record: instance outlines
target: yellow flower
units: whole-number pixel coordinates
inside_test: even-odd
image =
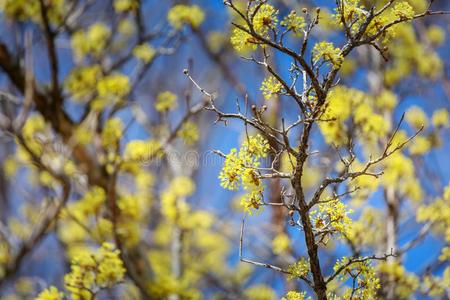
[[[430,151],[431,147],[431,142],[427,137],[421,136],[417,136],[411,144],[410,143],[409,150],[411,155],[423,155],[429,151]]]
[[[197,125],[195,123],[188,121],[183,124],[181,128],[177,133],[178,137],[182,138],[186,145],[191,145],[195,143],[199,140],[199,133]]]
[[[317,62],[322,59],[327,62],[330,62],[335,68],[340,67],[344,59],[339,48],[335,48],[333,44],[329,42],[320,42],[315,45],[313,49],[313,58],[315,62]]]
[[[263,95],[266,100],[270,100],[273,96],[273,95],[277,94],[281,92],[283,86],[282,85],[274,76],[270,76],[266,78],[263,80],[260,90],[262,91]]]
[[[304,258],[302,257],[299,261],[294,264],[290,265],[288,268],[288,272],[291,273],[287,276],[291,279],[299,278],[302,277],[307,276],[307,275],[309,272],[310,265],[308,261]]]
[[[136,46],[133,50],[133,55],[138,59],[144,62],[145,63],[149,63],[155,56],[157,52],[155,48],[148,44],[143,44]]]
[[[220,173],[219,178],[221,181],[221,186],[226,189],[233,190],[237,190],[240,184],[240,179],[242,175],[243,169],[243,161],[238,157],[237,153],[237,149],[231,149],[230,153],[226,155],[226,159],[223,167]]]
[[[96,87],[96,83],[101,76],[101,67],[98,65],[92,65],[90,66],[82,67],[73,69],[66,79],[64,84],[67,89],[72,96],[74,101],[87,101],[94,91]]]
[[[187,5],[179,4],[172,7],[169,11],[167,17],[169,23],[177,30],[181,29],[184,24],[188,24],[194,28],[198,28],[204,20],[205,16],[204,12],[199,6],[195,5]]]
[[[120,258],[120,251],[115,249],[113,245],[109,243],[103,243],[102,246],[96,256],[96,260],[98,263],[98,271],[97,278],[96,282],[101,286],[105,286],[110,287],[118,283],[123,280],[126,271]]]
[[[376,100],[375,105],[381,109],[391,111],[394,109],[397,104],[398,100],[396,95],[392,92],[388,90],[384,90],[376,97],[375,102]]]
[[[414,10],[408,2],[402,1],[404,2],[400,2],[396,3],[393,9],[394,9],[394,14],[401,19],[412,19],[415,14]]]
[[[103,243],[101,248],[97,251],[93,253],[89,251],[82,251],[73,259],[71,266],[71,272],[65,275],[64,280],[66,288],[72,295],[72,299],[92,299],[93,297],[92,291],[102,288],[108,288],[120,283],[123,279],[126,271],[120,258],[120,251],[115,249],[113,245],[109,243]]]
[[[245,31],[238,28],[234,28],[230,39],[231,43],[236,51],[244,53],[254,50],[256,50],[258,43],[258,41],[251,35]]]
[[[111,31],[106,24],[100,23],[99,22],[92,25],[85,31],[78,31],[73,34],[71,42],[74,53],[77,57],[82,57],[86,55],[90,54],[94,56],[99,56],[103,51],[106,46],[108,40],[111,35]]]
[[[159,94],[158,95],[155,104],[155,109],[158,111],[162,112],[170,110],[172,110],[177,107],[176,99],[177,101],[177,96],[171,92],[170,91],[166,91]]]
[[[419,107],[417,106],[411,106],[406,113],[405,118],[405,119],[410,125],[416,129],[420,129],[423,125],[425,128],[428,124],[428,118],[424,111]]]
[[[290,240],[288,235],[284,233],[279,233],[281,234],[276,235],[272,242],[272,248],[274,253],[276,254],[280,254],[287,250],[289,248],[290,244]]]
[[[142,141],[144,140],[135,140],[129,142],[126,146],[124,152],[124,159],[130,161],[144,162],[155,157],[162,155],[161,145],[158,141],[154,140]]]
[[[302,292],[290,291],[286,294],[287,295],[280,300],[305,300],[306,294],[306,292]]]
[[[135,0],[114,0],[114,7],[115,11],[119,13],[121,12],[125,12],[133,10],[138,8],[139,4],[139,2]]]
[[[432,116],[432,122],[433,126],[437,127],[441,127],[445,128],[449,127],[449,113],[447,109],[443,108],[435,111]]]
[[[100,97],[122,97],[128,94],[130,90],[130,85],[128,76],[120,73],[114,73],[104,77],[99,80],[97,84],[97,90]]]
[[[297,35],[298,35],[302,34],[302,30],[306,25],[305,20],[303,16],[299,16],[295,11],[291,11],[281,22],[280,25],[284,27],[288,30],[292,31]]]
[[[436,25],[432,25],[427,28],[427,36],[430,41],[435,45],[442,45],[445,40],[445,30],[441,27]]]
[[[37,297],[35,300],[62,300],[64,296],[65,295],[61,292],[59,292],[57,288],[53,286],[52,286],[47,289],[43,290]]]
[[[123,122],[118,118],[111,118],[106,121],[105,125],[101,134],[101,140],[103,147],[107,148],[108,147],[116,147],[119,141],[122,136],[124,128]]]
[[[253,26],[256,33],[263,36],[267,36],[269,29],[276,27],[278,21],[277,17],[278,11],[272,5],[268,4],[264,4],[260,6],[258,10],[254,16],[253,21]]]

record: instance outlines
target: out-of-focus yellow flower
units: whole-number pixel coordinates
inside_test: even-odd
[[[169,22],[174,28],[178,30],[182,28],[182,26],[186,24],[191,26],[194,28],[198,28],[202,23],[204,21],[205,15],[203,11],[199,6],[195,5],[189,5],[179,4],[174,6],[170,9],[168,13],[167,18]]]
[[[37,297],[36,300],[62,300],[64,296],[65,295],[56,288],[57,287],[52,286],[47,289],[43,290]]]
[[[177,96],[171,92],[169,91],[164,91],[166,92],[159,93],[156,99],[155,105],[155,109],[158,111],[162,112],[175,109],[177,106]]]

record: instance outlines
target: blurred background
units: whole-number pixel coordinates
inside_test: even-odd
[[[70,197],[57,222],[53,220],[30,245],[26,244],[45,220],[47,205],[64,193],[59,181],[22,153],[14,133],[5,129],[0,134],[0,266],[4,266],[1,274],[0,297],[4,299],[31,299],[50,284],[63,289],[63,275],[70,271],[70,261],[77,252],[98,247],[101,241],[112,241],[111,234],[100,222],[108,217],[101,206],[90,215],[80,216],[80,223],[70,218],[70,212],[77,216],[80,208],[75,204],[82,199],[93,186],[109,187],[111,174],[108,169],[115,159],[102,141],[107,121],[115,117],[122,122],[121,136],[114,149],[118,157],[126,157],[127,144],[136,140],[164,141],[165,156],[140,160],[136,171],[125,171],[116,178],[118,196],[133,193],[137,198],[137,216],[124,216],[122,235],[136,238],[122,249],[154,299],[279,299],[289,290],[312,291],[303,283],[271,270],[239,262],[240,224],[245,211],[239,206],[241,193],[223,189],[218,178],[224,159],[212,151],[218,150],[226,154],[241,144],[246,132],[245,124],[239,120],[220,121],[214,112],[202,109],[186,114],[190,107],[199,108],[207,99],[183,73],[184,68],[202,88],[215,96],[215,105],[225,112],[252,114],[251,104],[259,109],[266,104],[265,120],[281,129],[281,121],[290,124],[298,120],[299,112],[292,99],[283,95],[266,101],[259,89],[268,71],[246,58],[261,55],[257,52],[237,52],[230,43],[231,22],[240,22],[238,16],[218,0],[188,1],[127,1],[57,0],[47,1],[50,27],[58,64],[55,76],[39,1],[2,0],[0,35],[0,124],[5,127],[21,115],[23,124],[18,130],[42,147],[38,155],[44,163],[56,168],[69,162],[75,171],[65,173],[71,183]],[[448,111],[450,90],[449,15],[419,19],[406,25],[397,36],[384,45],[386,60],[373,47],[359,47],[347,58],[342,68],[339,84],[361,91],[376,101],[388,90],[392,108],[381,112],[393,129],[406,112],[402,129],[408,137],[415,132],[415,119],[427,122],[421,135],[428,145],[411,150],[414,140],[402,153],[404,159],[397,162],[396,193],[396,249],[405,249],[392,272],[379,268],[380,279],[399,287],[392,299],[449,299],[448,256],[441,259],[443,247],[448,246],[448,212],[437,209],[435,220],[418,221],[417,212],[442,196],[450,178],[448,114],[442,113],[444,121],[434,125],[435,111]],[[306,254],[302,231],[289,223],[288,211],[280,208],[262,207],[246,219],[244,257],[280,266],[288,266]],[[343,199],[353,210],[351,217],[360,231],[354,234],[360,256],[386,252],[386,221],[390,212],[386,193],[390,184],[364,185],[361,192]],[[278,0],[269,2],[279,10],[280,19],[294,9],[299,13],[306,7],[312,17],[321,6],[319,23],[310,36],[309,49],[318,41],[331,41],[338,47],[345,43],[345,34],[333,23],[334,1],[312,1]],[[310,195],[325,176],[336,172],[339,159],[333,146],[326,141],[320,127],[315,127],[310,146],[318,154],[309,159],[304,179]],[[95,104],[95,81],[99,77],[73,72],[92,65],[100,66],[102,76],[119,73],[129,78],[129,90],[122,94],[119,102]],[[353,252],[351,241],[332,239],[319,250],[324,270],[329,276],[336,260]],[[125,283],[99,293],[99,299],[145,299],[137,282],[127,279]],[[198,7],[202,14],[195,10],[197,23],[183,20],[180,27],[168,18],[169,10],[179,4]],[[290,78],[291,59],[269,48],[271,65],[284,78]],[[267,202],[280,202],[282,189],[289,191],[289,182],[271,181],[265,195]],[[165,111],[154,107],[165,91],[176,96],[176,106]],[[368,157],[368,142],[355,133],[358,160],[363,163]],[[171,134],[187,117],[193,126],[185,135]],[[428,1],[408,0],[417,13],[425,11]],[[449,1],[435,0],[431,10],[450,10]],[[290,35],[286,44],[298,50],[302,38]],[[174,203],[168,200],[167,190],[182,189]],[[56,77],[61,88],[57,97],[51,87]],[[171,204],[182,210],[175,219],[171,215]],[[297,144],[300,130],[291,131],[292,143]],[[367,6],[381,5],[387,1],[361,1]],[[107,32],[91,30],[93,24],[103,24]],[[121,88],[113,83],[105,88],[109,92]],[[397,179],[411,170],[412,179]],[[77,144],[89,159],[82,161]],[[149,45],[140,54],[135,49],[140,45]],[[27,102],[27,95],[45,100]],[[24,255],[14,266],[9,263]],[[39,113],[43,118],[30,122]],[[144,184],[143,190],[139,190],[139,179]],[[234,1],[243,7],[244,1]]]

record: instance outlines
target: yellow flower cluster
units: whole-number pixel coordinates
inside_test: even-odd
[[[404,2],[398,2],[394,5],[393,12],[397,18],[404,20],[405,19],[411,19],[413,18],[415,14],[414,10],[408,2],[402,1]]]
[[[155,104],[155,109],[160,112],[169,111],[167,110],[172,110],[177,107],[177,96],[173,93],[169,91],[158,93]]]
[[[354,211],[347,209],[347,206],[339,200],[337,199],[335,200],[329,200],[324,203],[319,204],[318,210],[311,211],[310,215],[316,230],[325,234],[326,235],[341,234],[346,236],[351,228],[352,220],[347,216]]]
[[[124,128],[123,122],[118,118],[111,118],[106,121],[101,134],[101,140],[102,146],[106,149],[110,148],[115,150],[118,146],[119,141],[122,136]]]
[[[291,31],[297,35],[301,35],[302,34],[302,30],[305,28],[306,24],[304,17],[297,14],[296,11],[291,11],[288,15],[284,17],[280,24],[281,26],[286,27],[287,30]]]
[[[435,111],[432,116],[432,125],[438,128],[448,128],[450,124],[450,118],[449,113],[447,109],[443,108]]]
[[[427,36],[431,43],[432,43],[435,45],[440,45],[444,43],[445,39],[445,34],[446,36],[445,30],[442,29],[442,27],[436,25],[432,25],[427,28]]]
[[[422,285],[421,290],[422,293],[434,298],[442,297],[450,285],[450,267],[446,267],[441,277],[435,276],[428,274],[425,275],[421,284]]]
[[[447,245],[450,243],[450,183],[444,190],[443,196],[434,200],[431,204],[427,205],[420,206],[417,212],[416,218],[418,222],[432,222],[435,232],[444,235]],[[442,250],[440,258],[441,261],[445,261],[450,259],[450,247],[446,245]]]
[[[250,11],[252,16],[254,11],[257,7],[258,9],[252,20],[253,27],[256,33],[262,36],[267,36],[270,29],[275,28],[278,22],[277,16],[278,12],[272,5],[266,3],[259,6],[254,6]]]
[[[351,89],[344,86],[338,86],[331,90],[327,98],[326,107],[322,118],[326,120],[319,122],[319,127],[324,137],[326,142],[330,144],[341,145],[345,143],[347,139],[347,129],[346,120],[352,116],[353,121],[360,132],[362,137],[369,142],[374,142],[377,138],[384,137],[390,128],[390,123],[380,114],[375,112],[377,103],[372,97],[356,89]],[[393,96],[385,93],[378,97],[386,98]],[[392,102],[392,99],[388,99],[383,101],[388,101]],[[381,105],[391,105],[391,103]]]
[[[263,80],[260,90],[262,91],[263,95],[266,100],[270,100],[273,96],[281,92],[283,87],[281,83],[273,76],[268,77]]]
[[[412,19],[415,13],[413,8],[406,0],[401,2],[396,2],[395,5],[392,5],[381,14],[374,18],[368,25],[364,35],[371,36],[378,34],[386,25],[399,20],[406,21]],[[343,7],[339,7],[336,9],[335,20],[340,26],[344,26],[342,20],[343,18],[347,27],[348,25],[352,34],[356,33],[367,18],[368,10],[360,0],[349,0],[343,2]],[[398,28],[402,27],[403,24],[398,24],[393,26],[392,26],[386,30],[379,36],[378,41],[385,44],[395,36],[396,36]]]
[[[135,0],[114,0],[113,7],[114,5],[114,10],[119,13],[131,11],[137,9],[139,6],[139,1]]]
[[[280,234],[276,235],[272,242],[272,247],[274,254],[280,254],[289,249],[290,245],[290,241],[289,236],[285,233],[278,233]]]
[[[33,114],[28,117],[22,129],[22,133],[25,141],[30,151],[39,156],[41,155],[43,148],[43,142],[49,134],[49,128],[46,124],[44,118],[39,114]],[[28,155],[24,149],[22,149],[22,155],[18,158],[28,161]]]
[[[186,121],[182,126],[178,132],[177,135],[179,137],[183,140],[185,144],[190,145],[192,145],[196,143],[199,139],[199,132],[198,128],[196,124],[190,121]]]
[[[103,77],[98,81],[97,86],[97,90],[98,96],[93,105],[94,107],[99,109],[103,109],[105,105],[110,104],[114,104],[121,100],[125,96],[130,92],[130,82],[128,76],[118,72]]]
[[[360,218],[356,221],[353,222],[351,227],[347,234],[347,238],[351,241],[356,245],[369,246],[375,246],[382,242],[384,237],[383,232],[385,224],[383,222],[383,216],[380,210],[370,207],[366,207],[362,212]]]
[[[396,84],[411,74],[412,74],[415,69],[419,75],[428,80],[433,79],[437,79],[443,72],[443,63],[438,54],[419,40],[412,24],[405,24],[404,23],[394,27],[397,34],[394,42],[390,43],[389,47],[389,51],[393,59],[394,63],[389,65],[386,71],[384,80],[386,85],[391,86]],[[426,56],[426,61],[422,58]]]
[[[191,26],[194,28],[198,28],[202,23],[204,21],[205,15],[203,11],[199,6],[195,5],[189,5],[179,4],[172,7],[169,11],[167,17],[168,21],[171,25],[173,27],[178,30],[182,28],[186,24]]]
[[[417,179],[415,175],[415,170],[414,165],[412,160],[401,153],[397,152],[392,155],[385,160],[383,162],[384,173],[381,179],[384,186],[396,188],[397,191],[415,201],[421,201],[423,197],[423,192],[421,188],[420,183]]]
[[[260,159],[267,156],[269,145],[267,141],[260,134],[248,137],[243,143],[239,151],[234,147],[226,157],[224,165],[220,173],[219,178],[221,181],[221,186],[226,189],[233,190],[237,190],[241,183],[248,193],[244,195],[241,201],[241,204],[247,212],[251,212],[251,209],[258,209],[262,203],[262,193],[264,189],[257,169],[260,164]]]
[[[115,249],[113,245],[109,243],[103,243],[101,248],[94,253],[84,252],[80,253],[72,262],[71,268],[71,272],[65,275],[64,280],[66,289],[71,293],[73,299],[92,299],[96,292],[104,288],[110,288],[123,280],[126,271],[120,258],[120,251]]]
[[[39,0],[4,0],[0,2],[0,10],[6,17],[24,21],[29,19],[35,22],[41,22],[40,5]],[[65,8],[66,8],[64,0],[48,0],[47,5],[48,9],[47,12],[50,22],[55,23],[59,23],[63,18],[65,14]]]
[[[418,136],[416,137],[415,137],[413,142],[410,144],[408,148],[411,155],[423,155],[430,151],[432,147],[432,143],[430,139],[427,137],[422,136]]]
[[[47,289],[43,290],[36,298],[35,300],[62,300],[64,296],[64,293],[60,292],[56,287],[52,286]]]
[[[387,277],[388,282],[395,282],[395,287],[394,291],[396,299],[410,299],[418,288],[419,286],[419,279],[414,274],[408,273],[405,269],[400,263],[396,262],[382,262],[378,265],[378,269],[380,276]]]
[[[276,297],[276,293],[273,288],[267,285],[261,284],[256,284],[246,289],[244,292],[245,299],[250,300],[270,300],[278,298]]]
[[[305,300],[306,298],[306,292],[302,292],[290,291],[280,300]]]
[[[72,96],[72,100],[83,102],[88,101],[90,96],[92,96],[95,90],[96,90],[97,82],[102,75],[102,71],[100,65],[91,65],[73,69],[65,80],[65,86],[68,91]]]
[[[397,96],[392,92],[388,90],[384,90],[380,92],[380,93],[375,99],[375,104],[379,109],[383,110],[392,111],[396,106],[398,102]]]
[[[75,56],[80,58],[88,55],[99,56],[104,50],[111,35],[111,31],[106,24],[105,24],[99,22],[92,25],[85,31],[78,31],[73,34],[71,42],[72,46]]]
[[[307,259],[306,259],[302,257],[299,261],[294,264],[290,265],[287,270],[290,274],[289,273],[288,278],[292,279],[296,279],[307,276],[309,272],[310,265]]]
[[[411,106],[408,110],[405,115],[405,119],[413,128],[418,129],[422,127],[422,126],[426,127],[428,124],[428,118],[426,114],[420,107],[416,106]]]
[[[253,28],[256,33],[257,34],[265,38],[269,38],[269,30],[273,29],[277,26],[278,20],[277,16],[278,12],[274,7],[269,4],[265,3],[265,4],[254,6],[250,8],[249,15],[254,15],[252,22]],[[235,28],[232,33],[231,38],[231,42],[236,51],[241,52],[247,52],[251,50],[256,50],[257,46],[259,42],[252,35],[241,29]],[[242,24],[243,27],[250,31],[247,24]],[[258,10],[255,12],[256,8]]]
[[[361,262],[355,262],[350,264],[340,273],[338,277],[340,281],[344,282],[356,274],[355,287],[354,289],[350,288],[346,288],[343,298],[346,299],[352,299],[351,294],[355,298],[369,300],[373,300],[378,299],[377,292],[380,287],[380,281],[376,274],[375,268],[371,265],[369,261],[363,261]],[[335,272],[336,271],[350,262],[349,257],[343,257],[342,259],[337,261],[333,268]]]
[[[316,44],[313,49],[313,58],[316,63],[322,59],[326,62],[327,62],[331,63],[334,68],[336,68],[340,67],[344,59],[339,48],[334,47],[333,43],[323,41]]]
[[[181,176],[173,179],[169,186],[161,195],[162,214],[171,222],[176,222],[188,216],[189,208],[188,204],[184,200],[180,201],[179,200],[186,197],[190,196],[195,190],[195,184],[189,177]]]
[[[152,61],[155,56],[157,52],[155,48],[148,44],[143,44],[136,46],[133,50],[133,55],[138,59],[145,63],[148,63]]]
[[[124,157],[123,155],[125,161],[138,162],[146,162],[152,159],[152,158],[159,157],[163,154],[160,142],[153,140],[146,140],[148,141],[140,140],[133,140],[128,143],[125,148],[124,153]]]
[[[250,34],[236,27],[233,31],[230,39],[231,43],[236,51],[244,53],[257,49],[258,41]]]

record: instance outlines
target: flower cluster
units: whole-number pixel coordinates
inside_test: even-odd
[[[331,199],[319,204],[318,210],[311,211],[311,218],[313,221],[315,230],[325,236],[329,235],[338,234],[346,235],[350,229],[350,225],[352,224],[352,220],[347,216],[353,212],[348,209],[346,205],[337,199]]]
[[[286,27],[286,29],[293,32],[297,35],[301,34],[306,25],[304,17],[297,14],[296,11],[291,11],[288,15],[284,17],[280,24],[281,26]]]
[[[369,261],[361,259],[356,261],[352,261],[347,257],[343,257],[342,259],[337,261],[333,268],[335,272],[343,268],[338,277],[343,283],[351,278],[354,284],[354,288],[346,288],[343,299],[351,299],[352,294],[354,298],[372,300],[378,299],[377,292],[380,287],[380,281],[376,274],[375,268],[371,265]]]
[[[388,279],[390,283],[391,282],[395,282],[395,287],[394,291],[396,299],[410,299],[418,288],[419,286],[419,279],[414,274],[408,273],[402,265],[397,262],[381,262],[378,266],[378,270],[381,276]]]
[[[290,291],[285,295],[286,296],[280,299],[282,300],[305,300],[306,298],[306,292],[302,292]]]
[[[404,1],[402,2],[397,2],[394,7],[393,10],[393,14],[394,12],[395,16],[403,20],[410,19],[412,19],[413,18],[415,14],[414,10],[408,2]]]
[[[275,28],[278,22],[277,16],[278,12],[272,5],[268,4],[263,4],[260,6],[254,6],[251,10],[251,16],[256,8],[257,10],[254,15],[253,20],[253,27],[256,33],[262,36],[267,36],[269,30]]]
[[[182,28],[186,24],[191,26],[194,28],[198,28],[204,20],[205,16],[204,12],[199,6],[195,5],[187,5],[179,4],[172,7],[169,11],[167,17],[168,21],[174,28],[178,30]]]
[[[185,122],[177,133],[177,136],[181,138],[184,142],[184,143],[188,145],[192,145],[196,143],[199,139],[199,132],[198,128],[196,124],[190,121],[186,121],[188,122]]]
[[[111,35],[111,31],[108,26],[102,23],[94,23],[85,31],[78,31],[73,34],[71,42],[74,53],[76,57],[83,57],[87,55],[99,56],[104,50]]]
[[[281,92],[282,88],[282,84],[273,76],[268,77],[263,80],[260,90],[262,91],[263,95],[266,100],[270,100],[273,96]]]
[[[436,198],[434,202],[428,205],[420,206],[417,212],[417,222],[432,222],[435,232],[440,234],[444,236],[446,242],[449,246],[450,240],[450,183],[445,189],[443,193],[442,197]],[[442,250],[440,258],[441,261],[445,261],[450,259],[450,247],[446,245]]]
[[[426,127],[428,124],[428,118],[426,114],[420,107],[416,106],[411,106],[408,110],[405,115],[405,119],[412,127],[416,129],[420,129],[422,127]]]
[[[164,91],[166,92],[159,93],[157,96],[155,104],[155,109],[160,112],[171,110],[175,108],[176,108],[177,104],[176,99],[177,101],[177,96],[171,92],[169,91]]]
[[[157,50],[150,45],[148,44],[143,44],[136,46],[133,50],[133,55],[138,59],[145,63],[148,63],[152,61],[155,56],[157,52]]]
[[[125,269],[119,255],[120,254],[119,250],[114,249],[114,245],[107,243],[103,243],[102,247],[94,253],[82,252],[73,261],[71,267],[71,272],[65,275],[64,280],[66,288],[72,295],[73,299],[92,299],[95,294],[101,289],[106,288],[110,288],[123,280],[125,273]]]
[[[137,9],[139,6],[139,1],[135,0],[114,0],[114,8],[117,13],[118,11],[118,13],[131,11]]]
[[[298,262],[289,266],[287,271],[290,273],[288,277],[291,279],[301,278],[302,277],[306,277],[309,272],[310,265],[307,259],[306,259],[302,257]]]
[[[266,4],[252,6],[249,11],[249,15],[254,15],[252,20],[253,31],[254,29],[255,33],[264,38],[268,38],[269,34],[269,30],[277,27],[278,21],[277,15],[279,11],[269,4],[265,3]],[[256,50],[259,41],[247,32],[239,28],[235,28],[232,33],[231,38],[231,42],[234,48],[238,51],[245,52],[249,50]],[[242,25],[247,31],[251,31],[247,24]]]
[[[128,143],[125,148],[124,153],[124,157],[123,155],[125,161],[134,162],[145,162],[155,157],[159,157],[163,154],[160,142],[153,140],[146,140],[148,141],[140,140],[133,140]]]
[[[313,58],[316,63],[322,59],[326,62],[327,62],[331,63],[334,68],[336,68],[340,67],[344,59],[341,53],[341,49],[334,47],[333,43],[323,41],[316,44],[313,49]]]
[[[242,183],[243,187],[248,193],[244,195],[241,201],[241,204],[247,212],[251,212],[251,209],[258,209],[261,204],[262,198],[263,187],[258,169],[260,162],[260,158],[266,157],[269,148],[269,144],[260,134],[248,137],[243,143],[239,151],[233,148],[227,156],[224,165],[220,173],[219,178],[221,181],[221,186],[230,190],[237,190]]]
[[[73,100],[83,102],[88,101],[90,96],[92,96],[93,92],[96,88],[96,84],[99,79],[102,75],[101,68],[99,65],[92,65],[88,66],[85,66],[73,69],[66,79],[65,82],[65,86],[67,90],[71,95]]]
[[[236,51],[241,52],[248,52],[252,50],[256,50],[257,48],[258,42],[252,35],[245,31],[238,28],[235,28],[232,33],[230,41]]]
[[[36,298],[35,300],[62,300],[64,296],[64,293],[60,292],[56,287],[52,286],[47,289],[43,290]]]

